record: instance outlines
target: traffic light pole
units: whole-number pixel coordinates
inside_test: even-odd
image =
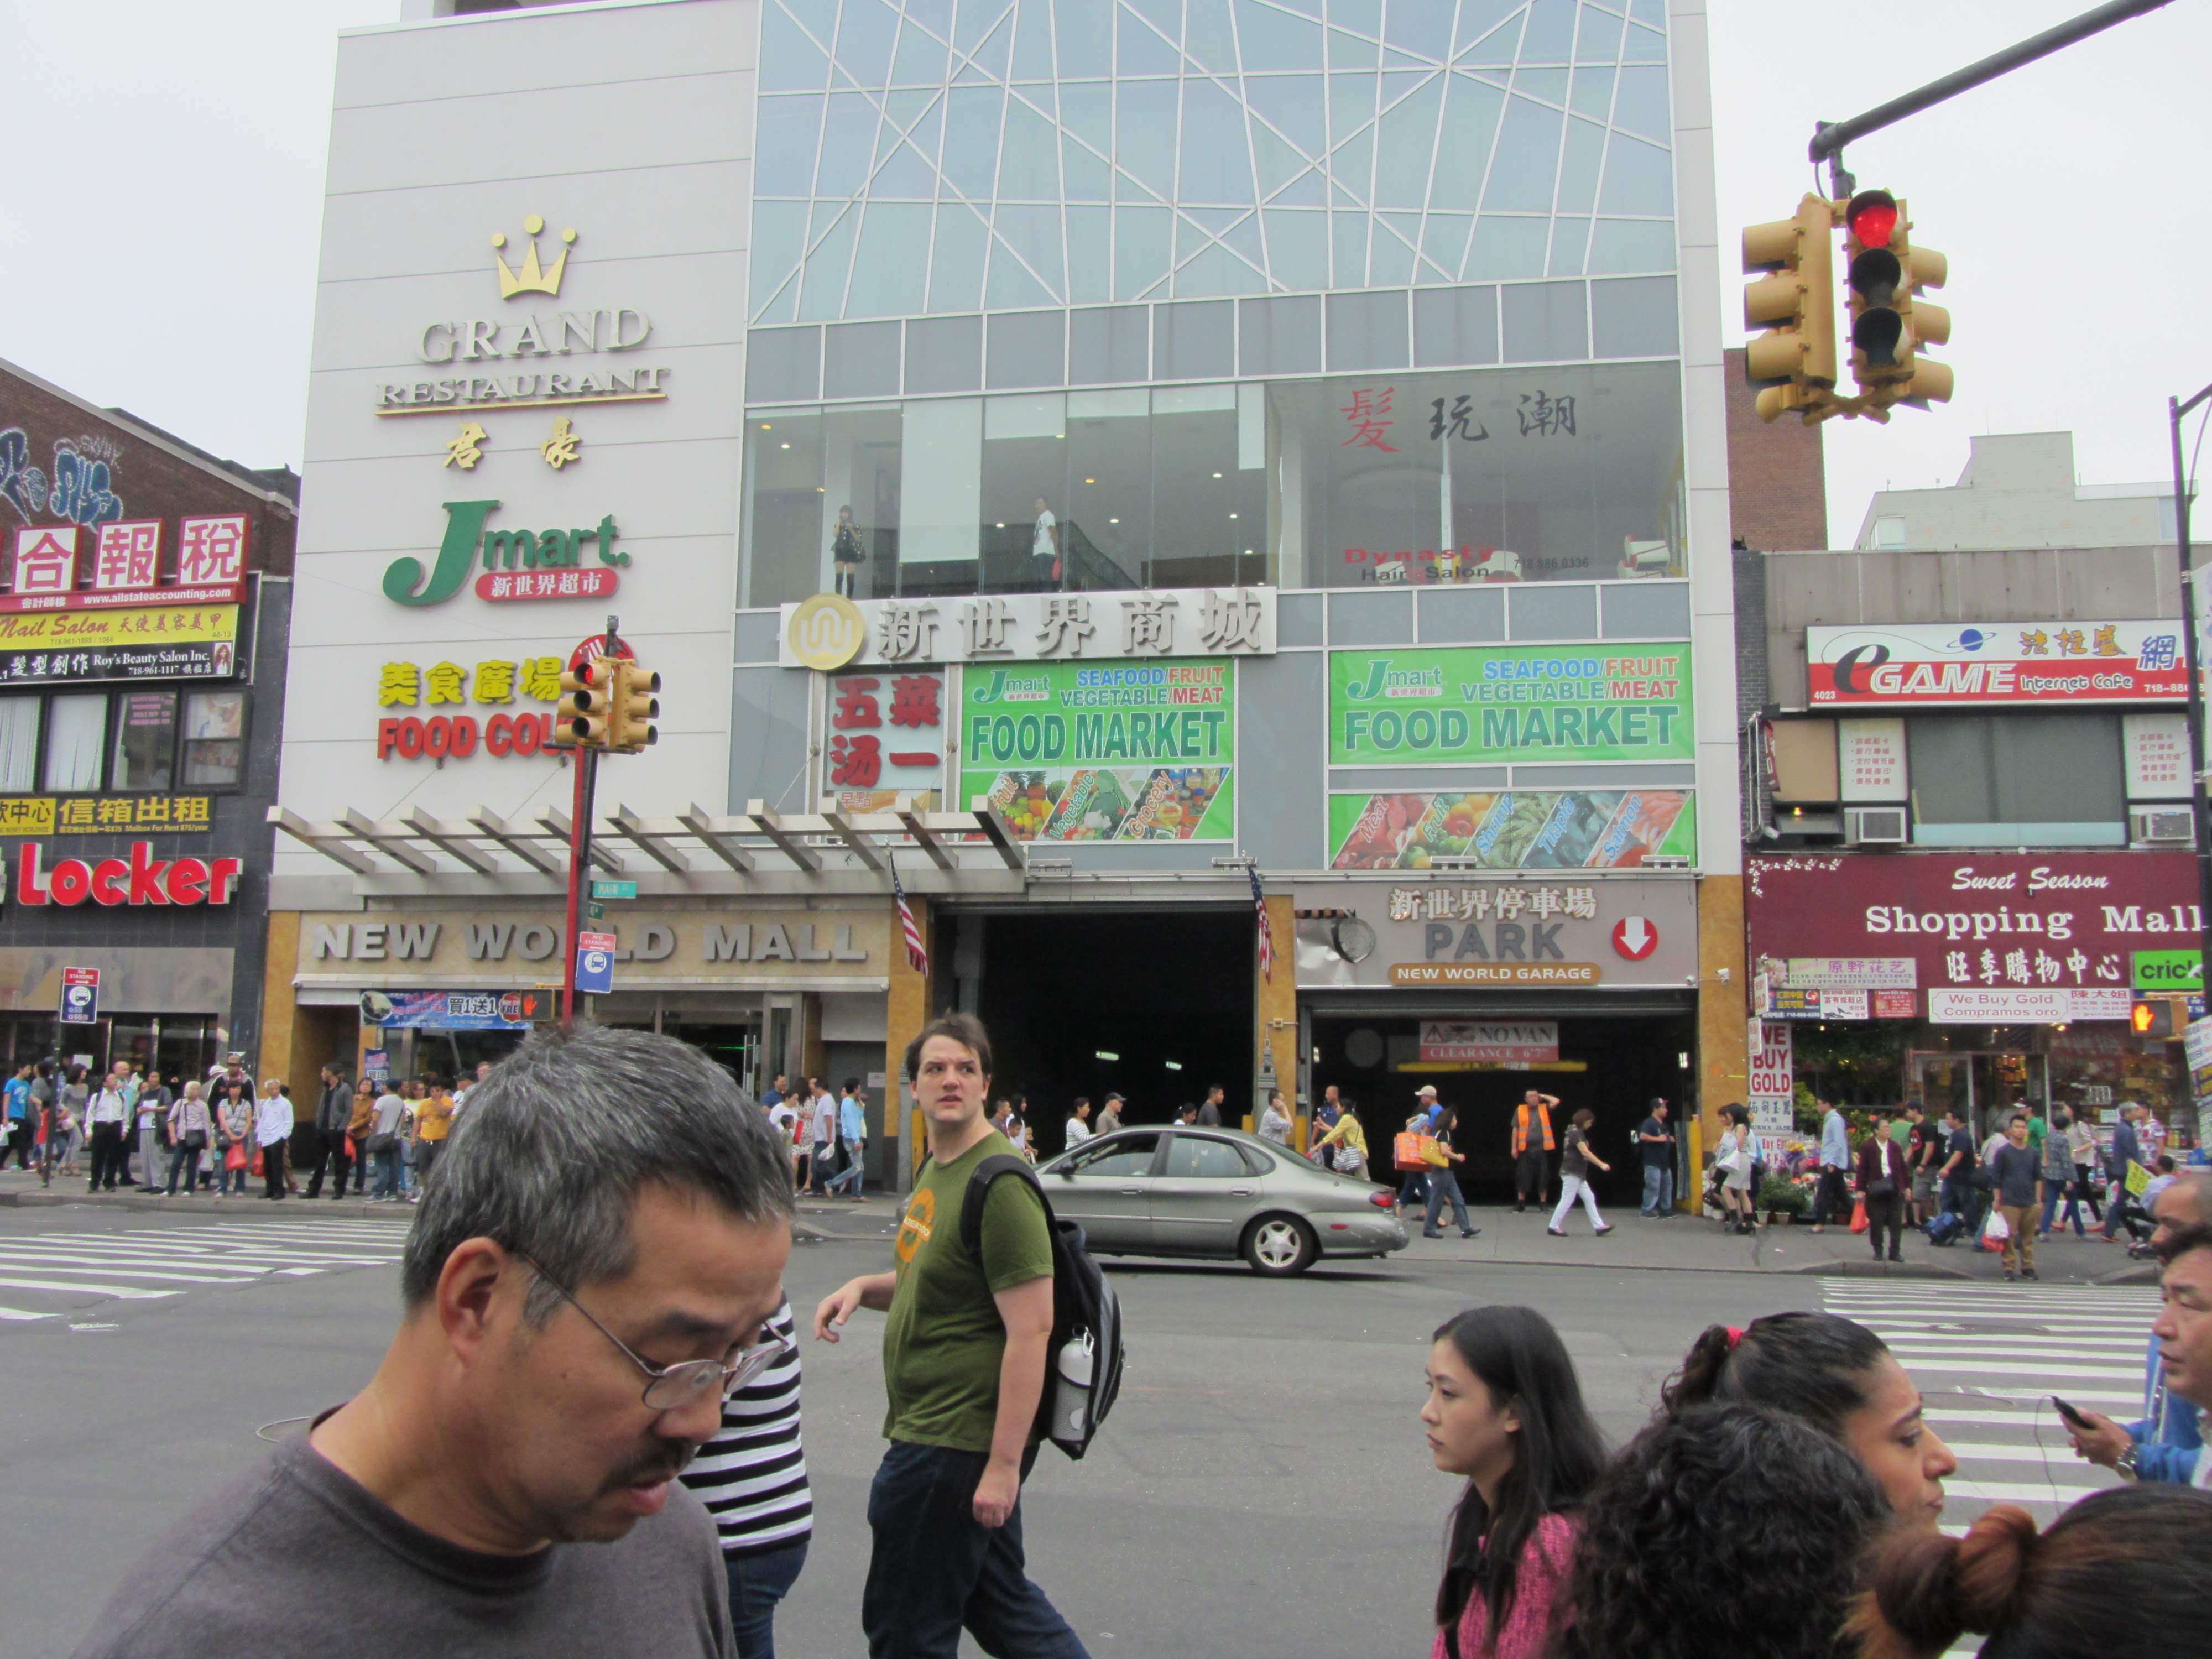
[[[2199,995],[2206,994],[2205,963],[2212,963],[2212,812],[2207,812],[2205,705],[2202,640],[2198,629],[2199,602],[2195,584],[2191,529],[2191,483],[2185,468],[2181,422],[2192,410],[2212,398],[2212,386],[2208,386],[2185,402],[2169,397],[2169,420],[2185,649],[2180,659],[2187,664],[2187,723],[2189,737],[2191,815],[2197,872],[2200,941]]]
[[[567,892],[562,1012],[563,1030],[573,1029],[575,1017],[577,964],[580,952],[579,938],[583,890],[588,871],[599,750],[586,745],[575,750],[570,843],[570,861]],[[610,615],[603,644],[603,657],[611,663],[618,640],[618,618]]]
[[[1832,195],[1847,198],[1855,193],[1855,183],[1841,166],[1841,151],[1850,143],[2112,27],[2166,5],[2171,0],[2112,0],[2103,5],[1865,112],[1839,123],[1818,123],[1808,152],[1814,163],[1830,162]]]

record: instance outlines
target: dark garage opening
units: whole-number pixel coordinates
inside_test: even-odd
[[[1414,1110],[1414,1093],[1425,1084],[1436,1085],[1441,1103],[1459,1111],[1455,1146],[1468,1159],[1458,1170],[1462,1189],[1470,1201],[1510,1201],[1513,1195],[1510,1146],[1513,1109],[1532,1086],[1561,1100],[1553,1115],[1555,1139],[1578,1108],[1593,1109],[1592,1146],[1614,1169],[1611,1175],[1591,1171],[1599,1202],[1608,1210],[1641,1199],[1641,1169],[1630,1141],[1653,1096],[1667,1098],[1677,1125],[1692,1074],[1682,1068],[1683,1058],[1694,1054],[1695,1018],[1686,1003],[1656,1003],[1649,1011],[1578,1015],[1561,1011],[1559,1004],[1504,1004],[1485,1000],[1385,1018],[1316,1009],[1311,1028],[1318,1058],[1312,1074],[1315,1096],[1334,1083],[1358,1109],[1371,1151],[1370,1173],[1379,1182],[1400,1179],[1392,1168],[1391,1139]],[[1561,1060],[1582,1062],[1583,1071],[1406,1069],[1418,1059],[1420,1019],[1557,1019]],[[1558,1197],[1557,1152],[1552,1160],[1551,1196]]]
[[[1126,1124],[1166,1122],[1181,1102],[1199,1103],[1212,1083],[1226,1088],[1223,1122],[1234,1127],[1250,1109],[1255,923],[1249,907],[1106,914],[1058,912],[1048,915],[962,915],[957,918],[964,956],[968,929],[982,930],[978,1011],[993,1038],[995,1069],[993,1100],[1027,1092],[1033,1141],[1041,1158],[1061,1150],[1066,1113],[1076,1095],[1089,1096],[1096,1106],[1111,1089],[1128,1097]]]

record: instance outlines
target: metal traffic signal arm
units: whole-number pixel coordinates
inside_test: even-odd
[[[567,899],[562,1018],[564,1027],[574,1025],[582,890],[589,864],[598,764],[602,753],[635,754],[656,742],[659,675],[624,657],[617,617],[610,617],[604,637],[580,648],[574,665],[562,676],[554,739],[556,745],[574,750],[575,768]],[[588,654],[590,644],[600,646],[597,656]]]

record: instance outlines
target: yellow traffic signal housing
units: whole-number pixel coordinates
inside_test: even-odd
[[[657,742],[657,728],[651,723],[660,713],[656,694],[661,687],[660,675],[629,660],[614,664],[612,683],[609,690],[608,747],[618,753],[635,753]]]
[[[1809,424],[1829,412],[1837,375],[1832,235],[1834,211],[1828,199],[1808,193],[1791,218],[1747,227],[1741,234],[1744,272],[1772,272],[1747,286],[1744,301],[1746,326],[1769,330],[1751,342],[1747,351],[1747,379],[1761,389],[1756,404],[1761,419],[1771,421],[1787,410],[1798,410]]]
[[[1883,410],[1900,401],[1923,405],[1951,398],[1954,381],[1950,368],[1919,356],[1921,346],[1948,343],[1951,328],[1948,311],[1916,298],[1923,289],[1943,287],[1948,271],[1946,258],[1936,250],[1911,246],[1905,203],[1878,189],[1855,195],[1844,209],[1846,281],[1850,292],[1851,363],[1854,380],[1872,410]]]
[[[562,674],[560,681],[561,696],[556,709],[554,741],[556,746],[605,750],[610,746],[610,722],[611,666],[609,659],[601,656]]]

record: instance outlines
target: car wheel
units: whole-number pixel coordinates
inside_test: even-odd
[[[1303,1272],[1310,1266],[1318,1255],[1318,1244],[1309,1225],[1292,1216],[1276,1214],[1261,1217],[1247,1230],[1241,1250],[1249,1265],[1257,1273],[1267,1276],[1290,1276]]]

